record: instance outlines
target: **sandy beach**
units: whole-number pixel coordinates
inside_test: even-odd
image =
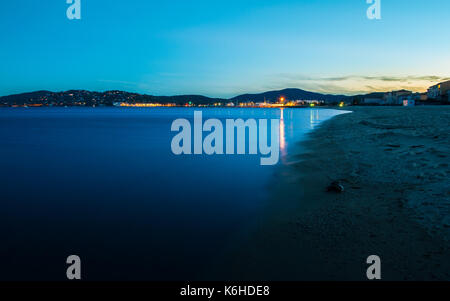
[[[326,122],[310,134],[309,139],[300,146],[299,154],[291,157],[289,165],[282,168],[276,176],[278,185],[273,188],[273,200],[267,209],[267,213],[255,230],[250,241],[243,241],[238,247],[228,251],[226,263],[229,272],[219,278],[243,280],[366,280],[366,260],[369,255],[377,255],[381,258],[382,280],[450,280],[450,189],[448,157],[450,150],[449,138],[450,118],[450,106],[424,107],[347,107],[352,113],[340,115]],[[343,192],[328,192],[327,187],[334,181],[338,181],[344,188]]]

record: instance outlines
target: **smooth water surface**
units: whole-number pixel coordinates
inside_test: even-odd
[[[1,108],[0,113],[0,209],[0,279],[65,279],[66,259],[71,254],[79,255],[82,260],[84,280],[126,279],[135,280],[195,279],[207,271],[208,262],[219,259],[221,253],[264,207],[273,173],[277,166],[260,166],[260,155],[173,155],[170,142],[175,134],[170,130],[172,122],[178,118],[193,119],[194,108],[160,108],[138,109],[108,108]],[[203,118],[234,119],[280,118],[280,165],[302,137],[322,121],[342,112],[328,109],[209,109],[202,109]]]

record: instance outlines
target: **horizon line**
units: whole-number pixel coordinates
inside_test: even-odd
[[[198,96],[213,99],[230,100],[237,97],[247,95],[255,95],[267,93],[272,92],[281,92],[287,90],[300,90],[306,92],[319,94],[329,96],[338,96],[353,97],[363,95],[373,94],[378,93],[387,93],[397,91],[405,90],[407,89],[401,88],[394,90],[366,91],[355,92],[355,94],[345,93],[319,92],[300,88],[287,87],[287,88],[276,89],[259,92],[247,92],[243,93],[230,97],[220,97],[208,96],[204,94],[197,94],[189,93],[183,94],[165,95],[161,95],[151,94],[139,92],[134,92],[127,90],[115,89],[95,90],[83,89],[77,88],[79,89],[56,90],[58,91],[43,89],[23,92],[15,93],[4,95],[0,95],[0,98],[24,94],[40,92],[61,93],[72,91],[84,91],[94,93],[104,93],[114,91],[118,91],[127,93],[143,95],[157,97],[171,97],[194,96]],[[414,92],[413,90],[406,90],[414,93],[425,93],[428,91],[418,92]]]

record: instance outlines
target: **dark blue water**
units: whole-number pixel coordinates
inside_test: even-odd
[[[65,279],[66,257],[73,254],[81,257],[83,278],[89,280],[129,279],[134,280],[196,279],[208,276],[208,262],[219,260],[224,249],[251,224],[265,206],[276,166],[260,166],[260,155],[174,156],[170,147],[174,133],[170,131],[171,122],[177,118],[193,119],[194,108],[125,109],[121,108],[2,108],[0,114],[0,280],[25,279],[30,280]],[[280,165],[304,134],[322,121],[341,112],[330,110],[306,109],[203,109],[203,118],[236,119],[282,118],[280,131],[281,149]]]

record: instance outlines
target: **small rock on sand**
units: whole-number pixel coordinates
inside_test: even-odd
[[[340,193],[345,191],[344,187],[340,181],[334,181],[327,187],[327,191],[330,192],[335,192]]]

